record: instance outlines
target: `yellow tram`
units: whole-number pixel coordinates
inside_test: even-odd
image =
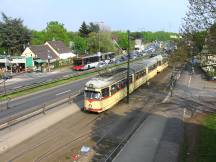
[[[84,99],[84,110],[100,113],[112,107],[113,106],[125,97],[126,97],[127,93],[127,69],[125,68],[120,68],[110,72],[106,73],[92,79],[85,84]],[[159,55],[152,58],[145,60],[141,61],[131,65],[130,70],[129,84],[130,82],[129,89],[130,94],[132,92],[150,79],[152,78],[168,66],[168,62],[160,55]]]

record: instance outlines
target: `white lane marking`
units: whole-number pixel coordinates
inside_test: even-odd
[[[69,90],[56,94],[56,96],[64,94],[71,91],[72,90]]]
[[[188,82],[188,87],[190,87],[192,77],[191,74]]]
[[[13,89],[17,89],[22,87],[24,86],[16,86],[18,87],[14,87]]]
[[[186,112],[186,108],[184,108],[183,113],[183,121],[185,118]]]
[[[163,103],[167,102],[167,101],[169,98],[171,94],[171,92],[169,92],[162,102]]]

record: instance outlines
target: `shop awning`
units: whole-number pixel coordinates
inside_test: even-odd
[[[45,63],[47,62],[41,59],[36,59],[38,60],[34,60],[35,62],[40,63]]]

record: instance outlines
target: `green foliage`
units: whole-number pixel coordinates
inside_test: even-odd
[[[89,50],[87,50],[91,53],[95,53],[99,51],[100,49],[100,53],[101,52],[115,51],[116,50],[114,45],[112,41],[111,34],[112,33],[106,32],[101,32],[97,33],[94,32],[90,33],[88,39],[87,38]]]
[[[155,32],[151,32],[147,31],[149,32],[142,32],[143,34],[143,38],[145,42],[150,42],[155,40],[164,41],[173,40],[169,37],[172,35],[178,35],[175,33],[166,32],[162,31]]]
[[[67,31],[64,27],[64,24],[60,24],[60,23],[56,21],[52,21],[48,23],[46,29],[45,28],[46,38],[48,40],[59,40],[64,41],[65,44],[68,44],[69,43],[69,39]]]
[[[201,32],[197,32],[193,34],[193,36],[192,40],[194,44],[194,52],[197,53],[201,52],[203,48],[203,47],[205,44],[205,39],[207,35],[207,32],[205,31],[199,31]]]
[[[120,48],[125,50],[128,49],[128,34],[127,32],[123,32],[119,31],[117,32],[113,32],[113,33],[114,40],[115,38]],[[136,36],[132,33],[130,33],[130,50],[133,50],[134,49],[135,41],[134,41]]]
[[[127,32],[114,32],[113,34],[116,38],[118,40],[116,40],[118,44],[120,47],[120,48],[125,49],[129,48],[128,47],[128,36]]]
[[[67,31],[64,27],[64,25],[59,23],[60,22],[54,21],[52,21],[48,23],[46,29],[41,31],[33,31],[32,34],[32,39],[31,43],[34,45],[39,45],[45,43],[47,41],[55,40],[59,40],[63,41],[66,45],[68,45],[70,40],[69,37],[69,33]]]
[[[88,35],[90,32],[88,25],[85,23],[85,20],[81,25],[79,31],[81,37],[88,37]]]
[[[73,47],[72,48],[74,52],[80,54],[85,53],[85,52],[87,49],[87,39],[84,38],[80,36],[76,33],[69,32],[71,33],[69,33],[70,37],[70,41],[74,42],[73,43]]]
[[[170,64],[174,64],[183,63],[188,59],[188,49],[183,45],[185,44],[180,44],[179,43],[178,48],[169,58],[169,60]]]
[[[90,22],[88,27],[90,32],[97,32],[95,33],[99,32],[100,29],[98,25],[91,22]]]
[[[203,125],[201,129],[201,133],[200,140],[198,146],[197,161],[204,162],[204,161],[209,162],[215,162],[216,160],[215,152],[216,148],[216,115],[208,115],[204,120]]]
[[[44,31],[32,31],[32,39],[31,44],[35,45],[39,45],[45,43],[47,40],[46,36],[47,36],[46,32]]]
[[[207,36],[207,43],[206,41],[209,50],[211,53],[216,55],[216,46],[215,48],[216,42],[216,23],[214,24],[210,27],[209,32]]]
[[[17,53],[21,53],[23,50],[24,46],[30,42],[31,37],[31,33],[29,29],[23,25],[23,20],[22,20],[19,18],[13,18],[7,17],[3,12],[2,14],[2,21],[0,21],[0,41],[1,49],[7,49],[7,52],[12,55],[14,55]]]

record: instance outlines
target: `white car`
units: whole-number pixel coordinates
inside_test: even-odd
[[[99,62],[97,66],[97,68],[101,68],[107,65],[107,63],[105,62]]]
[[[82,70],[86,70],[97,67],[99,63],[97,62],[93,62],[95,63],[89,63],[85,65],[82,69]]]

